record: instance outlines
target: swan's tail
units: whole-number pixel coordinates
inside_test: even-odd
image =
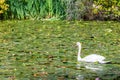
[[[104,64],[110,63],[110,61],[99,61],[99,63]]]

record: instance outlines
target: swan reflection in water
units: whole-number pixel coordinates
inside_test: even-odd
[[[78,63],[76,66],[76,68],[82,71],[83,69],[83,71],[86,70],[90,70],[94,72],[99,74],[100,73],[104,71],[104,65],[99,64],[95,63],[86,63],[82,62],[84,63]],[[80,73],[76,76],[76,80],[85,80],[85,74],[82,74],[82,72]],[[99,77],[97,77],[93,80],[100,80]]]
[[[79,74],[79,75],[76,76],[76,80],[84,80],[84,76]]]
[[[79,74],[76,78],[76,80],[85,80],[84,76]],[[98,77],[96,77],[95,80],[100,80],[100,78]]]
[[[103,71],[104,67],[103,63],[101,66],[101,64],[93,63],[88,63],[80,62],[82,63],[78,63],[76,66],[77,69],[85,69],[83,68],[88,69],[94,71]]]
[[[102,63],[102,65],[98,63],[99,64],[95,63],[88,63],[80,62],[82,63],[79,62],[76,66],[77,69],[85,71],[83,70],[90,70],[96,73],[100,73],[104,71],[105,64],[103,65]],[[77,80],[85,80],[85,75],[82,75],[80,72],[76,77]],[[97,78],[94,79],[96,80],[100,80],[98,76]]]

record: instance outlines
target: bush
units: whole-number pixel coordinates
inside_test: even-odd
[[[67,0],[67,7],[66,14],[67,20],[77,20],[88,19],[88,21],[91,17],[91,10],[92,6],[91,8],[93,2],[91,1],[93,0]]]
[[[7,11],[8,7],[8,4],[4,3],[7,1],[3,0],[0,0],[0,20],[3,19],[3,14]]]
[[[94,0],[93,8],[93,12],[94,16],[96,19],[109,20],[119,20],[120,14],[120,0]]]
[[[120,0],[66,0],[68,1],[67,4],[67,8],[66,15],[68,20],[82,20],[80,19],[87,20],[120,20]]]
[[[9,5],[5,3],[5,0],[0,0],[0,14],[4,13],[6,10],[7,12],[8,6]]]

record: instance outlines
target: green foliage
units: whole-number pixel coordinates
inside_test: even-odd
[[[96,19],[103,20],[109,19],[110,20],[120,20],[120,0],[6,0],[7,3],[8,5],[7,5],[5,4],[1,6],[1,3],[0,6],[1,9],[0,12],[1,13],[3,13],[3,17],[7,19],[49,19],[47,18],[51,19],[49,20],[56,19],[60,18],[58,19],[76,20],[92,20]],[[6,13],[4,13],[3,12],[7,10],[7,8],[8,10]],[[9,4],[9,8],[8,7]],[[2,0],[1,1],[2,3]]]
[[[64,5],[63,0],[16,0],[18,1],[14,0],[7,0],[7,2],[10,6],[8,14],[10,17],[10,18],[25,19],[35,19],[46,18],[50,18],[54,16],[57,17],[61,17],[59,16],[64,15],[65,11],[64,12],[64,7],[63,7]]]
[[[94,2],[93,6],[94,4],[93,9],[93,13],[101,17],[111,19],[119,19],[120,15],[120,0],[94,0]],[[100,16],[101,15],[103,16]]]
[[[4,3],[7,1],[3,0],[0,0],[0,14],[5,13],[3,12],[7,11],[8,7],[8,4]]]
[[[6,0],[0,0],[0,20],[5,19],[6,12],[8,9],[9,5],[7,3],[6,5]]]

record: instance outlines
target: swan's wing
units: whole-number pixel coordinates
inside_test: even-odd
[[[103,56],[95,54],[88,55],[89,57],[90,59],[90,57],[95,58],[100,60],[104,60],[106,58]]]
[[[106,58],[104,56],[98,55],[96,56],[99,56],[100,61],[101,60],[105,60]]]
[[[92,55],[89,55],[83,58],[82,60],[86,62],[96,62],[99,61],[97,62],[104,60],[106,58],[100,55],[94,54],[90,54]]]

